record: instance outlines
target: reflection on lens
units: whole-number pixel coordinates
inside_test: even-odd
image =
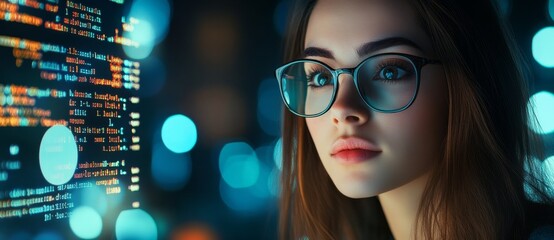
[[[331,71],[321,64],[316,62],[308,61],[303,61],[290,64],[289,66],[284,69],[281,83],[285,97],[285,101],[290,109],[295,112],[302,115],[316,115],[324,111],[329,105],[332,99],[334,88],[333,77]]]
[[[405,57],[393,55],[386,55],[369,59],[362,64],[357,74],[357,83],[364,100],[369,105],[381,111],[396,111],[404,108],[411,103],[415,95],[417,87],[417,71],[412,61]]]

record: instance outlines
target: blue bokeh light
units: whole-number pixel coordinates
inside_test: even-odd
[[[256,148],[256,153],[260,162],[260,174],[257,183],[253,187],[254,194],[262,198],[274,197],[278,195],[279,181],[280,169],[279,169],[281,161],[276,162],[276,158],[280,158],[281,152],[279,145],[280,144],[279,140],[278,140],[268,145]]]
[[[554,132],[554,108],[553,110],[554,102],[554,94],[546,91],[541,91],[531,96],[529,100],[528,105],[529,109],[532,110],[534,105],[534,116],[531,112],[529,113],[530,125],[529,127],[535,132],[541,134],[548,134]],[[537,125],[535,122],[538,122],[538,127]]]
[[[280,138],[276,141],[275,145],[273,155],[274,162],[276,167],[280,170],[282,169],[283,156],[282,151],[282,138]]]
[[[262,81],[259,87],[258,91],[257,112],[257,116],[258,122],[265,133],[271,136],[280,136],[280,119],[282,111],[281,97],[280,95],[278,83],[275,78],[269,78]]]
[[[180,114],[176,114],[166,119],[162,127],[161,136],[163,142],[168,149],[176,153],[182,153],[190,151],[196,143],[197,139],[197,130],[195,125],[193,121],[189,118],[185,116]]]
[[[93,186],[95,187],[85,188],[80,191],[80,206],[87,206],[91,207],[97,211],[102,217],[106,214],[108,206],[108,202],[105,187]]]
[[[100,234],[102,230],[102,220],[100,216],[97,211],[90,207],[84,206],[74,209],[71,213],[69,219],[70,228],[77,237],[84,239],[88,239],[97,238]]]
[[[255,184],[259,176],[259,165],[256,158],[248,155],[236,155],[227,157],[224,164],[222,164],[220,169],[222,177],[229,185],[235,188],[242,188],[249,187]]]
[[[234,188],[244,188],[253,186],[258,179],[260,172],[260,164],[254,151],[248,143],[240,142],[233,142],[225,145],[220,152],[219,159],[219,167],[223,180],[230,186]]]
[[[549,156],[551,157],[546,158],[542,164],[542,166],[546,176],[549,179],[545,179],[545,181],[549,184],[552,189],[554,189],[554,156]],[[550,193],[553,194],[554,194],[554,193]]]
[[[130,32],[124,32],[124,37],[128,38],[138,43],[138,46],[128,45],[124,45],[123,48],[125,54],[131,58],[140,60],[149,57],[155,45],[155,33],[153,27],[147,20],[142,20],[135,26],[134,31]]]
[[[170,191],[178,190],[184,187],[188,181],[191,171],[191,160],[189,154],[177,154],[168,150],[160,141],[154,143],[152,154],[152,176],[158,186],[162,189]]]
[[[256,156],[257,156],[259,161],[265,163],[269,163],[273,162],[273,158],[274,148],[273,144],[269,144],[271,145],[263,145],[255,149]]]
[[[265,205],[264,199],[256,195],[252,188],[236,188],[229,186],[223,179],[220,183],[220,194],[223,201],[229,208],[240,213],[247,214],[253,214],[257,213],[261,211]]]
[[[116,238],[119,240],[150,240],[158,238],[158,232],[157,228],[156,223],[152,217],[148,213],[141,209],[132,209],[128,210],[125,210],[120,213],[116,221],[115,231],[116,233]]]
[[[62,125],[56,125],[49,128],[45,133],[41,141],[39,152],[39,160],[41,172],[46,180],[53,185],[59,185],[64,184],[71,180],[76,169],[78,158],[78,151],[74,136],[68,128]]]
[[[538,31],[535,35],[532,40],[532,53],[535,60],[541,65],[548,68],[554,68],[554,44],[552,44],[554,41],[554,27],[545,27]]]
[[[273,167],[268,165],[263,162],[260,162],[260,165],[259,176],[257,180],[249,189],[252,194],[253,195],[257,197],[260,201],[265,202],[264,200],[268,199],[271,195],[270,190],[269,192],[268,185],[270,180],[269,178],[271,174],[271,171]]]
[[[255,153],[249,145],[243,142],[233,142],[225,145],[220,152],[220,169],[222,173],[222,178],[220,182],[220,194],[223,201],[229,208],[242,214],[255,214],[261,212],[266,208],[273,198],[274,194],[272,189],[275,185],[275,176],[271,171],[275,169],[273,161],[273,145],[264,146],[257,148]]]
[[[129,13],[129,19],[133,18],[137,21],[133,26],[133,30],[124,32],[124,36],[138,43],[139,47],[127,45],[123,47],[126,54],[130,57],[136,59],[145,59],[150,55],[155,45],[162,41],[165,37],[167,35],[171,11],[169,3],[167,0],[134,0]]]
[[[129,16],[137,18],[141,20],[149,22],[151,24],[152,36],[153,43],[156,44],[160,42],[164,39],[167,34],[171,15],[171,8],[169,2],[166,0],[134,0],[133,4],[129,13]]]
[[[268,182],[267,186],[270,194],[275,197],[278,197],[280,193],[280,178],[279,178],[281,173],[279,169],[275,168],[274,167],[268,177]]]

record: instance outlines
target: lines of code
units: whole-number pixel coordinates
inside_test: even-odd
[[[125,1],[106,1],[101,4],[95,1],[45,0],[8,1],[0,0],[0,83],[0,135],[9,137],[0,140],[0,219],[19,219],[31,217],[40,222],[67,219],[74,208],[81,203],[82,190],[98,188],[107,196],[125,195],[126,200],[120,204],[119,209],[138,207],[138,201],[131,196],[140,189],[140,99],[137,94],[140,87],[140,62],[127,58],[122,49],[123,46],[140,47],[139,43],[124,36],[135,29],[140,20],[124,15]],[[42,175],[50,174],[39,165],[41,141],[49,127],[63,125],[73,133],[78,153],[78,162],[70,181],[60,185],[50,185]]]

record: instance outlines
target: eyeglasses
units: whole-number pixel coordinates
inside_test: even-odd
[[[421,68],[427,64],[436,64],[441,62],[407,54],[395,53],[384,53],[371,56],[364,60],[354,68],[333,69],[324,63],[316,60],[307,59],[295,60],[276,69],[276,75],[283,100],[288,109],[293,113],[302,117],[317,117],[328,111],[335,100],[339,88],[338,77],[344,73],[351,74],[356,88],[363,101],[374,111],[388,113],[400,112],[408,108],[416,98],[419,86]]]

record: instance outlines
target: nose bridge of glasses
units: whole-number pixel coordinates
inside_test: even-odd
[[[359,96],[363,98],[359,90],[356,82],[354,78],[355,70],[355,68],[342,68],[334,70],[335,78],[337,82],[338,85],[339,83],[339,78],[341,74],[345,74],[350,75],[352,81],[353,82],[349,83],[342,83],[352,87],[354,89],[348,90],[346,90],[351,88],[349,87],[345,87],[347,88],[337,86],[337,96],[339,91],[357,91]],[[346,94],[349,95],[351,94]]]
[[[347,74],[352,76],[350,77],[354,77],[354,69],[352,68],[342,68],[334,70],[334,71],[335,76],[337,83],[341,74]]]

